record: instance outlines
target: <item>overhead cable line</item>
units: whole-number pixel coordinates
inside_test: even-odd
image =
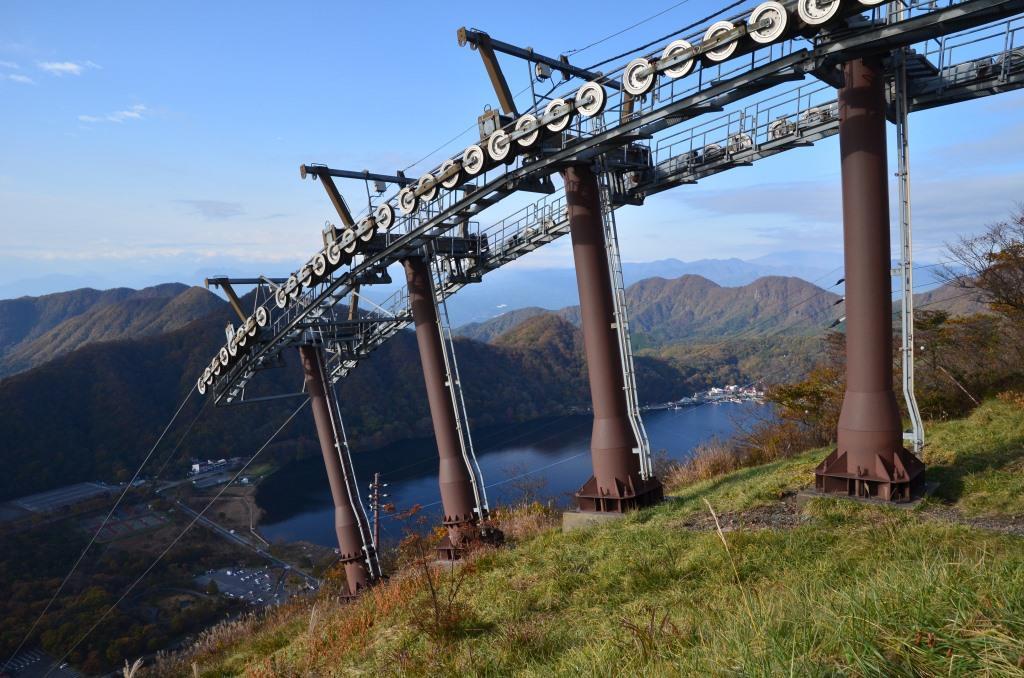
[[[205,399],[203,404],[197,413],[190,422],[174,447],[153,476],[153,480],[154,486],[158,481],[161,474],[165,469],[169,462],[175,458],[178,451],[184,441],[188,436],[199,419],[206,410],[212,399]]]
[[[587,67],[585,70],[591,71],[612,62],[649,48],[687,31],[692,30],[702,25],[725,12],[745,4],[747,0],[736,0],[735,2],[703,18],[688,25],[633,49],[608,58]]]
[[[45,675],[48,675],[67,660],[68,656],[83,642],[159,563],[163,558],[205,514],[209,509],[240,476],[277,436],[299,413],[311,401],[307,397],[271,435],[262,445],[206,505],[185,527],[113,604],[109,606],[96,622],[56,661],[51,666]]]
[[[654,14],[620,30],[599,39],[581,48],[570,50],[564,54],[567,56],[577,54],[592,48],[642,25],[675,9],[689,2],[689,0],[682,0]]]
[[[10,658],[4,663],[3,670],[6,670],[11,660],[16,657],[51,607],[83,560],[85,556],[133,486],[133,484],[138,478],[143,468],[150,459],[197,388],[194,384],[192,388],[187,394],[131,478],[126,484],[122,492],[93,534],[89,541],[65,576],[57,589],[48,601]]]

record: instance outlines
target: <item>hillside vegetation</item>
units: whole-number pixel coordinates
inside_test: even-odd
[[[966,419],[932,424],[926,456],[931,478],[942,482],[937,495],[912,510],[821,498],[798,504],[793,493],[811,483],[813,466],[827,453],[824,449],[669,490],[674,497],[658,506],[590,530],[562,534],[537,507],[506,516],[504,525],[515,541],[510,547],[480,553],[454,571],[408,569],[349,606],[325,596],[215,628],[203,636],[192,651],[160,662],[154,673],[179,675],[196,668],[202,676],[397,675],[964,675],[1024,675],[1024,446],[1024,400],[1013,395],[986,402]]]
[[[120,288],[102,291],[86,289],[43,296],[0,301],[0,377],[17,373],[96,342],[147,337],[175,330],[224,306],[225,302],[203,288],[174,284],[165,284],[139,290]]]
[[[5,471],[0,478],[0,501],[81,480],[127,480],[223,341],[223,327],[233,316],[223,302],[216,311],[181,328],[150,337],[97,342],[0,381],[0,461]],[[579,330],[556,318],[543,317],[510,333],[502,346],[457,339],[459,363],[471,420],[477,426],[510,423],[566,413],[590,404]],[[415,338],[411,332],[401,332],[361,364],[339,387],[350,439],[355,449],[366,450],[412,436],[423,436],[432,432]],[[189,421],[201,416],[169,467],[169,473],[179,473],[190,457],[248,456],[273,433],[294,405],[277,402],[199,411],[204,401],[195,395],[182,411],[178,424],[156,456],[155,468],[161,466]],[[680,372],[665,361],[654,357],[637,360],[641,399],[663,402],[687,390]],[[310,416],[299,416],[267,452],[282,461],[319,452]],[[286,352],[284,369],[267,370],[255,381],[249,394],[290,393],[301,387],[301,371],[292,352]]]
[[[763,277],[740,287],[724,287],[698,275],[685,275],[675,279],[653,278],[642,280],[626,288],[633,347],[641,357],[664,360],[682,375],[685,395],[711,386],[732,383],[779,383],[803,377],[823,355],[821,333],[838,314],[837,295],[794,277]],[[468,324],[456,330],[463,336],[499,345],[522,343],[523,327],[542,318],[557,318],[579,327],[579,307],[571,306],[554,312],[534,307],[513,310],[484,322]]]
[[[793,336],[818,334],[838,314],[833,307],[839,296],[798,278],[778,276],[762,277],[746,285],[727,288],[699,275],[690,274],[670,279],[655,277],[638,281],[625,289],[633,342],[636,348],[659,347],[686,342],[697,342],[743,335],[782,334]],[[526,321],[543,314],[556,315],[579,327],[579,306],[569,306],[558,311],[547,311],[534,307],[513,310],[486,321],[461,327],[457,331],[462,335],[485,341],[492,341]]]

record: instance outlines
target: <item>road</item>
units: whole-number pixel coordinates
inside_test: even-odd
[[[277,558],[261,547],[252,543],[241,535],[222,526],[197,512],[179,500],[175,499],[175,503],[183,512],[192,517],[219,536],[250,550],[267,560],[278,566],[296,573],[306,579],[306,582],[318,587],[320,582],[313,576],[293,565]]]

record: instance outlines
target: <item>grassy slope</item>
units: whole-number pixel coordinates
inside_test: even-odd
[[[822,451],[815,452],[676,490],[675,500],[607,526],[567,535],[551,530],[521,541],[516,547],[483,554],[467,567],[452,626],[439,632],[421,577],[393,580],[350,607],[321,602],[311,631],[309,608],[281,610],[198,661],[204,675],[482,674],[561,675],[799,674],[930,675],[984,671],[999,675],[1024,675],[1024,539],[931,518],[929,504],[910,511],[818,499],[807,506],[800,523],[791,529],[725,531],[726,548],[716,531],[687,529],[695,516],[708,517],[706,501],[720,514],[779,504],[779,496],[807,484]],[[940,497],[967,515],[1024,514],[1024,411],[1007,403],[987,402],[968,419],[930,426],[930,473],[941,482]],[[449,574],[440,582],[445,590],[456,580]]]

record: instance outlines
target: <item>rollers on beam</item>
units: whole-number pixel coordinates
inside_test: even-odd
[[[570,128],[576,119],[603,116],[608,99],[609,77],[587,73],[599,77],[583,84],[572,97],[554,98],[543,109],[521,115],[415,181],[404,177],[339,171],[317,166],[301,166],[300,176],[340,176],[395,183],[402,186],[396,197],[377,206],[373,213],[354,224],[327,228],[323,248],[273,292],[273,303],[282,311],[287,309],[308,289],[331,277],[335,270],[349,262],[374,235],[391,230],[399,216],[410,217],[447,191],[456,190],[475,177],[501,165],[512,163],[518,155],[534,153],[545,137],[558,136]],[[659,58],[640,57],[626,64],[616,88],[635,99],[643,97],[658,87],[659,78],[677,79],[688,75],[698,62],[713,65],[741,56],[770,43],[801,35],[808,37],[833,23],[878,4],[882,0],[796,0],[792,2],[766,1],[755,7],[746,19],[721,20],[709,26],[698,43],[677,39],[665,46]],[[225,345],[198,380],[197,388],[202,395],[222,373],[244,357],[254,341],[239,340],[233,345]],[[744,139],[730,140],[731,145],[747,143]]]
[[[677,79],[688,75],[698,62],[715,65],[748,53],[763,46],[798,35],[811,36],[833,22],[864,11],[882,0],[799,0],[787,3],[769,0],[756,6],[745,20],[721,20],[710,25],[696,44],[683,40],[676,40],[665,46],[660,58],[640,57],[631,61],[624,67],[618,89],[635,98],[646,96],[658,86],[659,78]],[[517,154],[529,153],[543,136],[560,134],[572,125],[577,116],[587,118],[602,115],[608,98],[607,87],[612,81],[598,73],[598,78],[581,85],[574,97],[553,99],[541,110],[525,113],[468,147],[458,156],[445,160],[437,169],[402,189],[397,195],[396,206],[404,217],[414,214],[440,195],[440,189],[453,190],[468,180],[501,165],[513,162]],[[460,45],[467,41],[460,37]]]

